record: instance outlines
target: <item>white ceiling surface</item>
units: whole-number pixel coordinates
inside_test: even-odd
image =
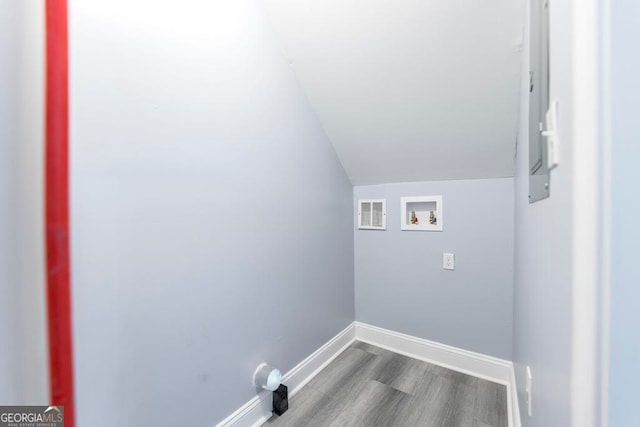
[[[522,0],[498,0],[492,1],[458,0],[263,0],[266,12],[279,39],[285,55],[332,142],[354,185],[432,180],[513,177],[519,101],[519,83],[524,13]]]

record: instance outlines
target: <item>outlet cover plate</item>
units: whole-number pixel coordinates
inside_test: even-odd
[[[453,253],[443,253],[443,269],[448,270],[454,270],[455,268],[455,258]]]

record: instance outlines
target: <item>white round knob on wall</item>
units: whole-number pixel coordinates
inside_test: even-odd
[[[282,378],[281,371],[265,363],[259,365],[254,374],[254,383],[256,386],[267,390],[274,391],[280,386]]]

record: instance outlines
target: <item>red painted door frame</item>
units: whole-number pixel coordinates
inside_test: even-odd
[[[51,404],[65,406],[65,427],[75,427],[71,306],[69,210],[69,153],[68,50],[67,0],[46,0],[45,12],[46,16],[46,60],[45,141],[45,200],[47,291],[48,325]]]

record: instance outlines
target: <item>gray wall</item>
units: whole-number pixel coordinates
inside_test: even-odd
[[[47,339],[45,321],[43,183],[43,144],[44,18],[42,1],[17,2],[12,0],[0,0],[0,100],[0,344],[0,405],[15,404],[49,404]]]
[[[351,323],[354,318],[352,206],[352,188],[326,136],[297,85],[254,1],[213,2],[101,1],[71,1],[70,7],[73,308],[78,424],[96,426],[208,426],[217,423],[257,394],[251,382],[254,369],[264,360],[286,372]],[[109,418],[95,418],[107,408],[117,408]]]
[[[551,197],[533,204],[528,204],[528,113],[528,74],[529,64],[528,37],[529,17],[526,18],[527,25],[522,73],[520,128],[517,149],[515,191],[515,277],[514,300],[514,360],[519,396],[520,410],[524,427],[564,427],[570,425],[571,322],[572,256],[572,136],[571,73],[570,31],[565,30],[571,18],[570,2],[553,2],[550,10],[551,30],[551,99],[558,99],[560,107],[559,131],[561,140],[560,151],[561,164],[551,172]],[[524,393],[526,364],[531,366],[533,379],[533,417],[527,416]]]
[[[609,419],[610,427],[640,426],[640,412],[636,410],[637,389],[640,378],[640,312],[637,306],[640,299],[640,270],[638,266],[638,243],[640,239],[640,227],[637,219],[640,172],[638,165],[640,158],[640,129],[638,125],[638,100],[640,96],[640,84],[635,71],[640,67],[640,58],[635,54],[640,33],[638,26],[640,19],[640,3],[612,1],[611,28],[612,56],[611,61],[612,165],[612,203],[611,280],[610,368]]]
[[[362,322],[446,344],[510,360],[512,354],[513,251],[513,178],[496,179],[446,181],[358,186],[354,187],[354,209],[358,199],[383,198],[387,200],[387,231],[358,230],[355,222],[355,263],[356,319]],[[442,195],[445,214],[442,232],[400,231],[400,196]],[[442,269],[442,252],[455,252],[456,269],[448,272]]]
[[[14,350],[18,345],[18,334],[14,327],[17,323],[18,311],[15,303],[19,295],[19,279],[18,256],[16,249],[18,239],[17,234],[17,169],[16,165],[17,153],[17,80],[17,25],[14,19],[17,8],[15,3],[8,0],[1,0],[0,5],[0,65],[0,104],[0,295],[0,342],[4,343],[0,347],[0,385],[0,404],[9,404],[18,401],[18,354]]]

